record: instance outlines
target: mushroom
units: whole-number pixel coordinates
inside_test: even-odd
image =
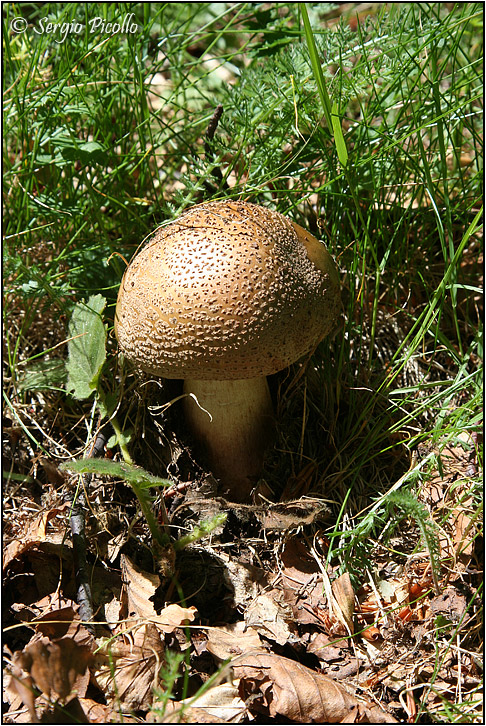
[[[339,276],[334,263],[325,246],[301,227],[275,211],[242,201],[217,201],[199,205],[184,212],[178,219],[156,231],[150,241],[132,260],[124,274],[118,296],[115,318],[115,333],[123,355],[146,373],[167,378],[184,379],[184,405],[186,420],[195,439],[202,447],[211,470],[221,480],[226,496],[234,501],[247,501],[261,471],[264,453],[274,430],[274,414],[266,377],[279,371],[311,351],[335,324],[340,309]]]

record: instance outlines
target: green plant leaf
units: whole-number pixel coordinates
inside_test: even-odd
[[[305,4],[303,3],[301,8],[302,18],[304,26],[304,33],[308,49],[313,74],[318,90],[327,125],[334,138],[339,161],[344,168],[347,166],[348,156],[340,118],[338,110],[338,105],[335,100],[331,105],[331,101],[328,91],[312,29]]]
[[[304,26],[304,33],[309,53],[314,79],[317,85],[318,90],[327,125],[330,131],[333,129],[331,114],[331,103],[322,69],[318,51],[315,42],[313,33],[305,3],[300,7]]]
[[[65,362],[61,359],[55,358],[53,359],[45,359],[35,360],[29,363],[24,370],[20,373],[18,383],[18,390],[23,391],[46,390],[60,389],[66,382],[66,369]]]
[[[101,315],[106,305],[106,300],[101,294],[89,298],[87,303],[83,302],[76,304],[69,325],[68,359],[66,365],[68,377],[66,390],[79,400],[83,400],[87,398],[97,389],[99,376],[106,358],[106,327],[103,323]]]
[[[64,159],[71,161],[78,161],[82,164],[102,163],[106,158],[106,154],[102,146],[97,142],[92,141],[90,142],[85,142],[78,145],[67,145],[62,148],[62,155]]]
[[[399,507],[408,516],[412,517],[416,522],[421,533],[424,544],[428,551],[431,565],[431,573],[433,578],[436,595],[440,592],[439,582],[440,564],[440,551],[437,525],[430,516],[424,504],[418,500],[412,492],[402,489],[402,490],[389,493],[386,498],[386,505],[388,509],[393,505]]]
[[[140,467],[121,462],[117,462],[109,459],[100,459],[90,458],[66,462],[60,465],[60,470],[67,470],[77,473],[93,473],[103,475],[107,475],[116,478],[122,479],[133,486],[142,489],[161,486],[169,486],[173,483],[168,480],[154,476]]]
[[[184,549],[188,545],[197,541],[212,533],[217,528],[225,524],[227,517],[227,513],[220,512],[210,519],[203,520],[188,534],[182,537],[174,543],[174,548],[176,551]]]
[[[126,429],[128,430],[112,435],[107,442],[106,445],[108,449],[114,449],[117,445],[126,447],[130,442],[132,438],[132,429]]]
[[[103,419],[104,418],[111,418],[117,406],[118,402],[118,396],[114,393],[106,393],[98,388],[98,408]]]
[[[341,120],[338,111],[338,106],[337,102],[333,102],[331,114],[332,126],[338,158],[343,167],[347,167],[348,155],[346,145],[342,129]]]

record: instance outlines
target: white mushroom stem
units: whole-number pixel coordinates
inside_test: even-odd
[[[221,480],[225,494],[231,501],[248,501],[250,492],[255,486],[262,469],[264,453],[273,436],[274,426],[273,408],[266,378],[262,377],[243,380],[232,380],[222,381],[185,379],[184,392],[189,395],[184,398],[186,420],[212,471]]]

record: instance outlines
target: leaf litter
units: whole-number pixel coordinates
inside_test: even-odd
[[[228,523],[207,541],[192,545],[174,555],[175,580],[156,572],[153,558],[128,536],[116,558],[91,568],[98,627],[94,638],[80,622],[75,597],[71,543],[66,535],[65,505],[55,506],[25,522],[25,538],[10,540],[4,553],[4,578],[10,590],[8,607],[16,622],[7,646],[6,723],[19,723],[55,720],[61,711],[85,722],[133,722],[141,717],[150,722],[244,723],[263,718],[299,723],[392,723],[416,713],[417,686],[429,708],[451,697],[459,682],[462,689],[478,690],[481,665],[460,641],[463,626],[478,608],[475,592],[464,588],[461,575],[474,565],[474,523],[467,517],[454,519],[449,532],[441,533],[441,593],[434,592],[427,551],[413,550],[397,568],[387,552],[376,549],[377,570],[362,572],[360,581],[326,563],[322,544],[327,508],[324,502],[306,498],[277,505],[233,505],[218,497],[209,502],[189,491],[171,505],[172,526],[185,528],[210,508],[212,513],[228,511]],[[465,450],[459,446],[456,451],[442,451],[442,475],[432,473],[423,486],[420,496],[439,512],[462,487],[456,470]],[[441,634],[453,628],[457,634],[455,647]],[[169,678],[173,655],[177,656],[177,667]]]

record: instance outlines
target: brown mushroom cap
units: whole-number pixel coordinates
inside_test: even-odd
[[[202,380],[244,379],[270,375],[282,369],[311,350],[333,327],[339,311],[339,277],[333,261],[323,244],[279,213],[250,203],[233,201],[216,201],[191,208],[175,221],[156,231],[149,243],[134,258],[126,270],[119,291],[115,319],[115,331],[121,349],[128,359],[147,372],[167,378],[194,378]]]

